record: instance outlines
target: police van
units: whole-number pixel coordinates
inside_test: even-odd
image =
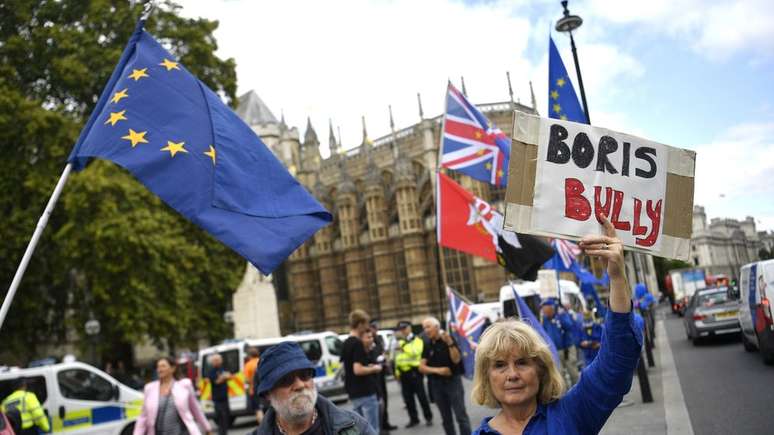
[[[541,282],[538,280],[533,282],[529,281],[517,282],[512,282],[501,287],[499,300],[502,308],[501,309],[502,316],[506,318],[514,317],[519,317],[519,313],[514,296],[514,290],[539,320],[540,316],[541,292]],[[560,284],[562,305],[568,304],[577,311],[585,311],[588,309],[586,301],[578,285],[573,281],[561,279]],[[554,271],[548,271],[553,275]]]
[[[199,398],[205,413],[209,416],[214,415],[214,405],[212,401],[212,386],[206,375],[212,368],[209,362],[209,356],[219,353],[223,360],[223,369],[235,375],[227,382],[230,411],[232,420],[238,416],[251,414],[247,404],[247,387],[251,380],[245,378],[244,369],[248,347],[257,347],[260,353],[272,346],[285,341],[296,341],[315,366],[315,384],[319,393],[337,402],[347,399],[340,367],[340,358],[342,342],[335,333],[328,331],[319,333],[302,333],[275,338],[232,340],[199,351]]]
[[[143,402],[143,394],[121,383],[106,373],[90,365],[79,362],[69,362],[30,368],[11,368],[0,371],[0,401],[11,394],[17,379],[24,377],[27,382],[27,390],[36,395],[48,418],[52,432],[82,435],[89,434],[122,435],[131,435],[135,421],[140,414]]]
[[[739,309],[738,316],[742,332],[742,340],[745,350],[750,351],[759,350],[764,361],[768,364],[774,364],[774,322],[771,305],[774,294],[774,259],[747,264],[741,268]]]

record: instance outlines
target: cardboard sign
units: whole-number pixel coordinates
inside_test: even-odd
[[[576,240],[586,234],[602,232],[597,216],[605,215],[616,228],[618,236],[629,249],[672,258],[688,259],[691,234],[695,153],[611,130],[567,121],[543,118],[515,111],[514,130],[506,200],[505,229],[514,231]]]
[[[559,281],[555,270],[538,270],[538,276],[539,292],[542,300],[545,300],[549,298],[559,298]]]

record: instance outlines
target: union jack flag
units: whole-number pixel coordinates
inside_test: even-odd
[[[575,243],[565,240],[559,239],[555,239],[551,242],[555,252],[553,256],[544,266],[547,269],[555,269],[561,271],[568,271],[572,270],[572,266],[578,256],[581,252],[580,248]]]
[[[495,126],[450,83],[448,85],[441,146],[441,166],[458,171],[479,180],[500,186],[506,186],[511,139]]]
[[[486,320],[485,316],[476,312],[463,300],[451,288],[447,287],[447,292],[449,303],[449,328],[451,333],[455,339],[462,355],[462,359],[465,371],[465,377],[472,378],[474,370],[474,363],[475,351]]]

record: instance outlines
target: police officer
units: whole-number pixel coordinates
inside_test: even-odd
[[[433,416],[424,387],[423,376],[419,371],[421,357],[424,347],[423,340],[411,332],[411,323],[407,321],[400,321],[396,328],[396,335],[399,339],[395,362],[395,377],[400,380],[403,398],[409,414],[410,420],[406,428],[414,427],[420,423],[414,398],[415,394],[421,405],[427,426],[431,426]]]
[[[14,392],[4,399],[0,407],[3,412],[8,415],[14,412],[18,412],[21,420],[21,431],[16,435],[35,435],[39,432],[35,429],[36,424],[42,432],[50,432],[49,422],[37,397],[33,392],[27,391],[28,386],[26,378],[18,378],[14,387]]]

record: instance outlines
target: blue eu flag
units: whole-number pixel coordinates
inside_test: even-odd
[[[559,358],[557,350],[553,340],[549,336],[541,324],[532,312],[529,307],[518,294],[515,288],[511,285],[513,294],[518,310],[520,319],[533,328],[542,338],[549,348],[557,368],[561,368],[561,361]]]
[[[588,124],[587,117],[580,104],[571,81],[552,38],[549,35],[549,74],[548,87],[549,93],[548,110],[550,118],[559,119]]]
[[[126,169],[167,204],[244,257],[265,274],[270,273],[299,246],[319,229],[331,221],[332,217],[288,172],[255,133],[206,86],[195,77],[143,29],[144,21],[140,20],[120,60],[68,159],[75,170],[83,169],[89,158],[96,157],[112,161]]]

